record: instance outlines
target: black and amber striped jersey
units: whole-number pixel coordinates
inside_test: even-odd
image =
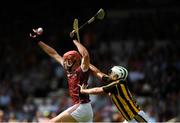
[[[105,86],[103,86],[103,91],[106,93],[111,93],[110,96],[113,102],[116,106],[117,108],[121,113],[124,118],[128,121],[137,118],[134,116],[138,116],[138,112],[140,111],[140,107],[137,104],[135,100],[132,96],[130,91],[129,90],[126,82],[114,82]],[[142,121],[140,120],[139,120],[137,121]]]

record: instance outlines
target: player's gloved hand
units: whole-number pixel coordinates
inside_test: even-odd
[[[72,40],[77,39],[75,30],[74,30],[70,32],[70,38],[74,39]]]
[[[76,30],[74,30],[70,32],[70,37],[73,38],[75,34],[74,35],[75,31]]]
[[[43,32],[43,29],[41,28],[37,28],[39,29],[32,29],[32,31],[29,35],[33,40],[34,42],[38,42],[43,40],[43,34],[42,36]]]

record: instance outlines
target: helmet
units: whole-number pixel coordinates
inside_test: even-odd
[[[122,80],[126,80],[126,79],[128,75],[128,71],[126,70],[127,69],[121,66],[115,66],[111,68],[111,72],[112,72],[117,75],[118,75],[118,79]]]
[[[70,55],[71,55],[77,60],[81,60],[81,56],[77,51],[73,50],[67,52],[63,55],[63,59],[65,59]]]
[[[65,70],[70,71],[74,70],[75,69],[80,65],[81,61],[81,57],[79,53],[77,51],[74,50],[66,52],[63,56],[63,65],[65,69]]]

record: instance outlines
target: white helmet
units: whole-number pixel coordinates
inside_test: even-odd
[[[118,79],[122,80],[126,80],[126,79],[128,75],[128,71],[126,70],[127,69],[121,66],[115,66],[111,68],[111,70],[114,74],[118,75]]]

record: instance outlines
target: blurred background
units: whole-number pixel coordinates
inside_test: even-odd
[[[62,3],[62,1],[39,0],[37,1],[4,1],[0,6],[1,23],[0,24],[0,122],[9,122],[13,121],[24,122],[35,122],[39,119],[44,119],[54,117],[61,112],[71,106],[71,100],[69,97],[67,81],[62,67],[40,49],[36,43],[29,38],[29,34],[32,28],[44,27],[44,34],[46,38],[45,43],[53,47],[61,56],[67,51],[75,48],[69,36],[70,31],[72,31],[73,21],[76,17],[79,21],[79,25],[83,24],[101,8],[105,9],[106,15],[104,20],[95,22],[80,31],[80,36],[82,44],[90,51],[91,63],[104,72],[114,65],[122,65],[128,69],[129,73],[127,82],[131,91],[137,100],[137,102],[148,115],[153,122],[180,121],[180,88],[179,84],[180,80],[180,50],[180,0],[137,0],[115,1],[100,0],[96,1],[89,0],[81,1],[63,1],[69,3]],[[110,99],[107,95],[94,96],[90,96],[95,117],[94,122],[102,122],[119,121],[120,117],[117,110],[112,103]],[[95,78],[90,75],[89,82],[89,86],[91,87],[103,85]]]

